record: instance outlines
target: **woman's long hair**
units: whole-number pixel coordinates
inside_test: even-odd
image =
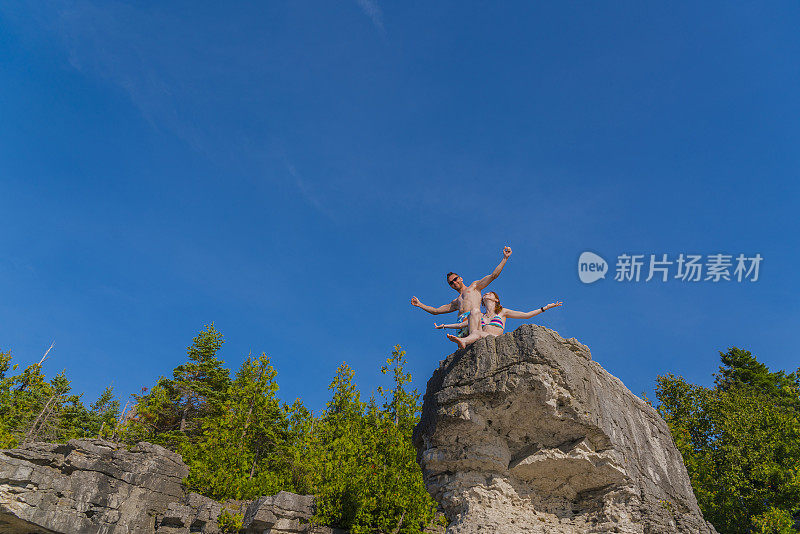
[[[496,292],[492,291],[490,291],[485,294],[493,294],[496,300],[494,313],[498,315],[503,308],[500,303],[499,297]]]

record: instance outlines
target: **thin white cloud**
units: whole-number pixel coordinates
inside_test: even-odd
[[[21,16],[15,22],[33,36],[45,29],[55,36],[69,65],[86,76],[109,85],[125,94],[144,119],[156,130],[173,134],[195,150],[211,157],[222,157],[237,146],[229,130],[223,137],[206,119],[208,107],[218,104],[221,94],[214,91],[222,86],[231,87],[230,80],[239,81],[256,59],[240,41],[221,43],[204,37],[204,31],[194,31],[192,25],[181,15],[155,5],[147,6],[116,0],[97,2],[90,0],[45,0],[30,7],[32,23]]]
[[[382,32],[386,32],[383,23],[383,13],[375,0],[357,0],[358,4],[364,12],[372,21],[374,26]]]
[[[83,74],[96,77],[117,86],[123,90],[148,123],[156,129],[170,131],[199,151],[207,144],[191,119],[186,117],[180,106],[181,98],[186,91],[185,84],[177,74],[171,74],[168,61],[163,61],[158,53],[159,49],[170,49],[174,41],[164,37],[153,38],[153,35],[163,35],[169,32],[151,33],[153,28],[174,28],[174,22],[155,12],[118,2],[111,2],[98,4],[81,0],[66,2],[54,2],[48,14],[52,28],[63,43],[69,64]]]
[[[320,200],[313,187],[299,174],[294,165],[288,162],[285,162],[286,168],[290,175],[294,178],[296,186],[305,200],[313,207],[322,214],[334,222],[336,222],[335,214],[324,205]]]

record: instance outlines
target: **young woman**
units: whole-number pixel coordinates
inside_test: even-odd
[[[481,320],[482,330],[463,337],[448,334],[447,338],[456,343],[463,348],[483,337],[501,335],[504,331],[506,319],[528,319],[552,308],[562,306],[563,302],[559,301],[528,312],[521,312],[502,307],[499,301],[499,296],[494,292],[489,291],[482,296],[482,303],[486,310],[482,315]],[[449,328],[463,329],[467,322],[462,323],[434,325],[437,329]]]

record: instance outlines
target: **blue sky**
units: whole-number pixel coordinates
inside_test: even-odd
[[[507,268],[492,286],[511,309],[529,310],[560,298],[566,305],[533,320],[589,345],[595,359],[636,393],[651,392],[657,375],[672,372],[706,384],[719,364],[718,351],[737,346],[749,349],[772,368],[794,370],[799,364],[792,338],[800,321],[797,246],[800,156],[800,6],[796,3],[537,3],[391,2],[361,0],[336,2],[4,2],[0,10],[0,343],[22,366],[35,362],[55,339],[45,370],[51,375],[64,368],[89,401],[111,382],[120,396],[141,390],[185,360],[185,348],[203,325],[213,322],[228,340],[220,355],[234,369],[250,351],[271,356],[284,401],[300,397],[313,409],[323,408],[337,364],[347,360],[365,394],[383,382],[378,368],[396,343],[404,346],[419,390],[453,345],[432,328],[434,317],[408,305],[412,294],[435,306],[454,298],[443,277],[451,269],[471,280],[491,272],[505,243],[515,250]],[[577,278],[577,257],[588,249],[613,262],[619,254],[762,254],[758,282],[616,282],[610,277],[587,286]]]

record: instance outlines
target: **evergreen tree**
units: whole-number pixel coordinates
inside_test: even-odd
[[[224,342],[223,336],[212,325],[206,325],[206,330],[200,332],[193,340],[193,345],[187,348],[189,359],[186,363],[175,368],[173,372],[173,380],[169,383],[180,415],[179,432],[190,432],[202,417],[218,411],[225,399],[230,385],[229,371],[223,367],[223,362],[215,356]]]
[[[658,377],[657,394],[660,403],[658,410],[669,425],[673,438],[684,459],[697,498],[705,517],[723,534],[747,534],[754,528],[761,532],[794,532],[785,523],[800,512],[800,414],[798,407],[797,373],[772,372],[748,352],[733,347],[726,353],[720,353],[722,364],[713,389],[687,383],[680,377],[669,375]]]
[[[134,395],[135,405],[125,422],[122,437],[125,442],[149,441],[177,450],[186,445],[193,443],[199,438],[205,417],[219,417],[229,393],[231,382],[228,371],[216,356],[224,341],[222,334],[211,323],[193,339],[193,344],[187,348],[188,361],[174,369],[172,379],[161,377],[152,389],[139,395]]]
[[[116,426],[120,415],[120,402],[115,398],[112,386],[107,386],[95,402],[91,404],[88,413],[89,422],[88,425],[88,431],[90,435],[96,435],[100,437],[111,437]]]
[[[0,351],[0,449],[7,448],[12,448],[16,443],[16,439],[13,432],[15,419],[16,419],[13,408],[13,398],[11,389],[15,379],[9,375],[9,371],[15,371],[17,366],[11,364],[11,351],[6,352]]]
[[[776,372],[770,372],[767,366],[760,362],[748,351],[733,347],[725,353],[720,352],[721,361],[723,365],[719,367],[719,372],[714,379],[717,389],[725,391],[743,385],[755,390],[759,391],[796,410],[800,410],[800,369],[787,375],[783,370]]]
[[[378,389],[384,400],[380,421],[379,461],[384,471],[374,482],[380,489],[376,512],[377,520],[373,523],[386,532],[418,532],[430,523],[436,511],[436,506],[426,489],[416,459],[416,451],[412,444],[412,433],[419,420],[420,411],[419,394],[416,390],[407,391],[406,387],[412,380],[412,374],[405,372],[406,361],[404,352],[399,345],[394,347],[392,355],[381,369],[382,373],[392,375],[394,387],[388,392],[382,387]]]
[[[30,366],[17,375],[9,374],[18,367],[11,364],[11,352],[1,352],[0,357],[0,448],[10,448],[32,441],[64,442],[72,438],[97,437],[105,424],[112,428],[116,423],[119,404],[114,398],[111,388],[107,388],[92,408],[87,410],[79,396],[71,393],[71,384],[64,370],[48,382],[39,363]]]
[[[250,499],[262,495],[274,494],[283,489],[290,489],[291,483],[288,476],[288,418],[275,395],[278,389],[275,379],[276,373],[265,354],[256,359],[248,357],[240,369],[232,385],[228,399],[219,416],[207,418],[203,425],[203,432],[197,444],[185,447],[181,451],[191,470],[187,485],[194,490],[219,499],[229,498]]]
[[[316,506],[316,518],[325,524],[338,525],[346,528],[352,524],[358,513],[359,474],[358,465],[364,457],[363,446],[368,437],[362,424],[364,404],[360,399],[360,393],[353,382],[354,372],[346,363],[341,363],[328,389],[333,391],[331,400],[327,404],[327,409],[313,427],[311,437],[311,455],[307,460],[314,475],[313,483],[317,497]]]
[[[315,426],[316,420],[311,411],[306,408],[299,397],[292,405],[282,405],[288,420],[288,435],[287,439],[288,451],[288,471],[287,476],[295,492],[302,494],[315,493],[315,474],[313,470],[313,466],[309,461],[313,454],[313,447],[312,438]]]
[[[379,407],[374,395],[364,403],[353,381],[354,372],[345,363],[340,366],[329,388],[333,394],[327,410],[313,427],[311,460],[314,465],[317,520],[325,524],[337,525],[354,533],[381,532],[418,533],[433,520],[436,507],[424,486],[411,437],[420,409],[418,392],[405,390],[412,377],[405,370],[405,354],[398,345],[382,369],[383,374],[391,374],[394,384],[390,390],[380,388],[379,393],[385,402]]]

